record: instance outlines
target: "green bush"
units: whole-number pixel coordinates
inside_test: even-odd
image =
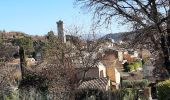
[[[130,72],[135,71],[134,65],[132,64],[128,65],[128,67]]]
[[[121,99],[124,100],[135,100],[137,93],[138,90],[133,88],[128,88],[121,90]]]
[[[140,80],[123,80],[122,83],[122,88],[135,88],[142,89],[148,86],[149,83],[148,80],[144,79]]]
[[[138,62],[134,62],[134,65],[133,63],[134,67],[135,71],[136,70],[140,67],[141,67],[140,63]]]
[[[159,82],[157,85],[157,90],[158,96],[158,100],[170,100],[170,80],[165,80],[167,81]]]
[[[126,61],[123,66],[124,68],[125,73],[126,72],[130,72],[135,71],[139,68],[142,67],[142,61],[140,60],[136,60],[136,61],[130,64],[127,62]]]

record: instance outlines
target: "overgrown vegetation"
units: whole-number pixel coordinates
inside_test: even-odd
[[[170,80],[165,80],[167,81],[159,82],[157,85],[158,99],[159,100],[170,100]]]
[[[136,61],[131,63],[125,62],[123,65],[125,73],[126,72],[131,72],[136,71],[140,68],[142,68],[142,61],[138,60],[136,60]]]
[[[149,82],[148,80],[144,79],[142,80],[123,80],[122,82],[122,86],[120,87],[125,88],[135,88],[142,89],[148,86]]]

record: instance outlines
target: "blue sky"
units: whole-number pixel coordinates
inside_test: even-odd
[[[89,14],[86,13],[78,7],[75,7],[73,4],[74,0],[1,0],[0,3],[0,30],[6,29],[4,30],[9,31],[19,31],[24,32],[28,34],[37,35],[43,35],[47,33],[48,31],[52,30],[56,32],[57,30],[56,25],[56,21],[61,20],[63,20],[66,28],[74,24],[82,26],[86,29],[85,30],[89,29],[90,25],[92,24],[91,22],[92,14],[89,13]],[[104,29],[104,26],[102,29],[103,32],[107,33],[111,32],[115,33],[123,30],[119,27],[121,26],[113,25],[116,27],[112,27],[112,29]]]

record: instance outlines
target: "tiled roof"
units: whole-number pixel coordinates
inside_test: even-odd
[[[107,82],[108,84],[108,79],[106,78],[100,78],[98,79],[94,79],[89,81],[85,81],[81,84],[80,85],[78,88],[79,90],[88,89],[93,89],[106,90]]]

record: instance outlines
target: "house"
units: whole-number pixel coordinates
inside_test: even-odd
[[[107,73],[108,77],[110,80],[112,84],[112,87],[115,89],[119,89],[120,79],[120,74],[116,68],[111,67],[107,67]]]
[[[139,55],[138,51],[134,51],[134,57],[137,57],[135,58],[139,57]]]
[[[104,77],[105,78],[100,78],[92,80],[86,81],[85,80],[82,84],[78,86],[78,90],[89,90],[87,89],[92,90],[97,90],[95,89],[103,91],[108,91],[110,89],[111,83],[110,85],[110,80],[108,78]]]
[[[35,65],[36,64],[36,60],[33,58],[26,58],[26,59],[28,66],[31,65]]]
[[[143,66],[143,74],[145,78],[150,77],[154,76],[153,75],[154,66],[153,65],[149,59]]]
[[[99,78],[99,68],[97,67],[87,68],[83,67],[85,68],[75,68],[76,72],[76,76],[77,80],[80,80],[84,77],[84,80],[89,80]],[[87,70],[86,73],[85,72],[85,70]],[[83,77],[84,74],[85,73],[85,77],[84,75]]]
[[[106,68],[100,61],[98,65],[99,71],[99,78],[107,77],[106,70]]]
[[[83,77],[85,69],[87,71],[84,78],[84,81],[80,84],[78,89],[101,89],[106,91],[112,88],[113,89],[117,89],[119,88],[120,80],[120,74],[118,70],[116,68],[121,66],[121,64],[116,56],[117,56],[115,50],[109,49],[107,49],[103,52],[104,54],[100,60],[100,62],[93,67],[92,68],[80,67],[76,67],[77,74],[76,76],[78,80],[81,80],[82,76]]]
[[[132,62],[136,60],[137,59],[136,55],[137,57],[137,52],[134,56],[134,52],[129,52],[125,51],[123,54],[123,59],[129,61],[127,62]]]
[[[114,89],[118,89],[119,88],[120,80],[120,72],[119,74],[118,69],[122,66],[120,62],[117,60],[120,60],[116,58],[117,54],[116,56],[115,50],[110,50],[112,49],[108,50],[105,51],[105,55],[103,57],[101,61],[105,67],[106,69],[106,74],[110,81],[111,81],[112,85],[112,86]]]
[[[123,51],[119,51],[118,49],[117,53],[118,51],[118,59],[119,61],[123,61]]]
[[[142,59],[148,58],[151,57],[151,52],[150,54],[149,50],[145,49],[143,49],[139,52],[141,53],[139,54]]]
[[[33,58],[26,58],[27,64],[29,66],[37,64],[36,63],[35,59]],[[15,65],[20,65],[20,59],[18,57],[17,59],[13,59],[13,60],[8,62],[8,64]]]

